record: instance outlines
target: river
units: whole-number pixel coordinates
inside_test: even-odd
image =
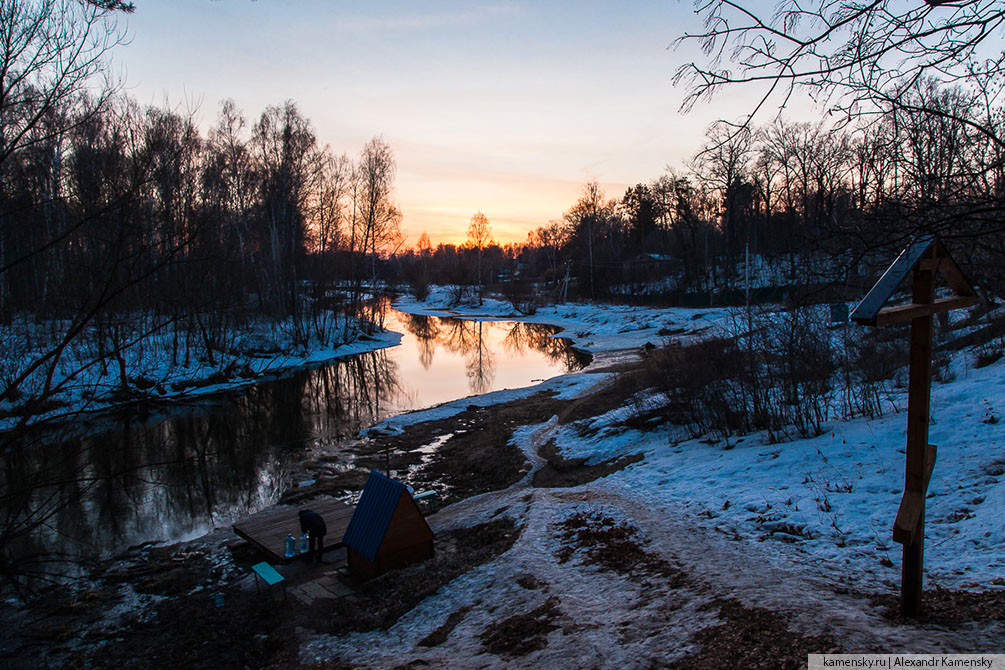
[[[103,430],[82,438],[55,440],[43,446],[5,455],[0,461],[7,494],[0,509],[9,529],[24,529],[8,539],[5,560],[31,565],[53,559],[101,558],[145,541],[185,541],[273,504],[293,482],[295,465],[322,452],[330,459],[363,429],[388,417],[475,394],[530,385],[539,380],[582,368],[589,360],[555,335],[556,327],[516,322],[494,322],[411,315],[389,309],[384,327],[404,334],[401,345],[334,361],[237,390],[163,407],[153,412],[139,408],[111,416]]]

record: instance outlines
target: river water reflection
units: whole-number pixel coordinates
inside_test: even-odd
[[[474,394],[529,385],[535,381],[582,368],[589,359],[553,336],[557,329],[549,326],[509,322],[486,322],[404,314],[391,310],[385,326],[404,334],[401,345],[341,360],[180,407],[173,406],[156,417],[134,411],[113,417],[113,427],[90,437],[58,441],[0,457],[6,560],[32,565],[61,551],[73,557],[100,557],[148,540],[176,541],[190,538],[275,503],[284,489],[292,485],[292,469],[314,449],[338,450],[340,445],[380,419]]]

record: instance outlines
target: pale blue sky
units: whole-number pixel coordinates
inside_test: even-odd
[[[675,68],[691,54],[667,48],[682,29],[699,27],[689,1],[603,2],[326,2],[319,0],[138,0],[136,13],[128,18],[130,44],[116,52],[129,92],[143,103],[198,104],[203,125],[214,123],[221,100],[230,97],[252,122],[267,105],[293,99],[314,124],[320,140],[353,157],[373,135],[383,135],[394,151],[398,167],[397,194],[410,246],[425,230],[435,242],[463,240],[469,218],[479,209],[488,216],[498,240],[523,241],[528,230],[558,217],[574,203],[587,179],[598,179],[610,196],[620,196],[628,185],[658,177],[668,163],[678,165],[700,145],[703,128],[716,117],[744,112],[747,97],[738,95],[682,117],[677,111],[683,94],[670,84]]]

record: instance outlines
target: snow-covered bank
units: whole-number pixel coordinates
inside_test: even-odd
[[[433,286],[426,300],[418,301],[410,296],[401,297],[394,302],[395,308],[408,313],[438,316],[458,316],[468,319],[521,321],[552,325],[565,329],[555,337],[569,338],[577,348],[594,353],[640,348],[647,343],[658,345],[670,338],[687,341],[725,326],[737,312],[733,308],[657,308],[637,306],[583,303],[568,303],[542,307],[531,315],[522,315],[514,309],[511,303],[497,298],[485,297],[481,305],[463,304],[453,305],[450,287]]]
[[[860,589],[884,589],[899,583],[900,546],[892,541],[892,528],[903,491],[906,411],[871,420],[831,421],[822,436],[769,445],[761,433],[728,442],[700,440],[672,443],[663,430],[648,433],[612,427],[618,413],[593,421],[594,436],[584,438],[575,426],[563,426],[552,434],[564,456],[602,460],[629,453],[645,453],[645,460],[607,478],[604,485],[615,487],[633,498],[657,501],[677,508],[725,534],[747,542],[768,542],[791,560],[817,568]],[[929,585],[971,589],[1005,585],[1005,426],[999,421],[1001,408],[1005,408],[1005,363],[998,363],[946,384],[933,384],[930,441],[940,449],[927,500],[925,569]]]
[[[113,359],[90,363],[87,351],[63,355],[54,378],[54,390],[47,398],[46,409],[25,418],[18,403],[0,400],[0,431],[44,420],[58,420],[86,413],[98,413],[141,400],[166,401],[209,395],[242,388],[291,371],[396,345],[400,342],[402,334],[390,331],[379,331],[371,335],[360,335],[355,341],[333,346],[314,342],[313,346],[282,346],[282,334],[262,328],[250,327],[235,340],[228,353],[218,353],[215,361],[192,357],[187,363],[177,361],[167,333],[151,335],[122,353],[130,384],[124,391],[119,366]],[[11,370],[40,353],[11,345],[4,363]],[[25,382],[26,394],[36,393],[44,384],[41,371]],[[15,336],[8,332],[3,337],[10,338]]]
[[[493,392],[458,399],[432,407],[418,410],[387,418],[364,430],[364,434],[381,433],[400,433],[405,427],[420,423],[448,419],[472,407],[488,407],[529,397],[541,391],[552,391],[556,398],[563,399],[575,398],[611,375],[609,373],[587,374],[580,372],[561,375],[524,388],[498,390]]]
[[[962,623],[960,629],[888,618],[870,596],[897,593],[900,548],[889,539],[903,477],[903,411],[874,421],[834,422],[822,437],[767,446],[757,434],[729,444],[692,441],[669,445],[665,433],[615,430],[616,413],[564,426],[553,420],[515,430],[513,439],[536,468],[541,443],[554,438],[568,455],[605,458],[618,453],[645,453],[645,459],[601,480],[568,489],[534,489],[529,476],[507,490],[481,494],[448,507],[429,519],[436,531],[481,524],[507,513],[523,530],[511,550],[445,585],[387,629],[338,636],[308,636],[300,654],[303,662],[337,660],[360,668],[394,668],[406,662],[462,668],[504,667],[654,667],[697,653],[699,632],[717,626],[744,625],[715,611],[724,598],[743,604],[753,617],[779,616],[794,635],[825,636],[833,646],[811,648],[816,653],[836,650],[915,653],[962,653],[1000,649],[1001,633],[995,623]],[[992,421],[985,398],[1002,398],[1002,363],[934,388],[932,440],[943,445],[928,508],[927,587],[994,589],[1002,582],[1002,486],[994,474],[1003,442],[1000,423]],[[568,562],[561,557],[570,549],[561,526],[577,514],[603,516],[638,530],[645,553],[683,578],[650,577],[628,565],[617,571],[591,564],[580,548]],[[535,612],[547,631],[537,648],[514,657],[496,657],[486,649],[486,634],[508,620],[526,620]],[[601,431],[592,438],[578,434],[585,424]],[[450,632],[433,646],[426,641],[445,628]],[[974,516],[956,514],[963,503]]]

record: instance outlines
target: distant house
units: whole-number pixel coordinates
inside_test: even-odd
[[[374,577],[387,571],[432,557],[434,536],[407,488],[401,483],[372,470],[343,538],[348,553],[348,566],[353,575],[365,579]]]

